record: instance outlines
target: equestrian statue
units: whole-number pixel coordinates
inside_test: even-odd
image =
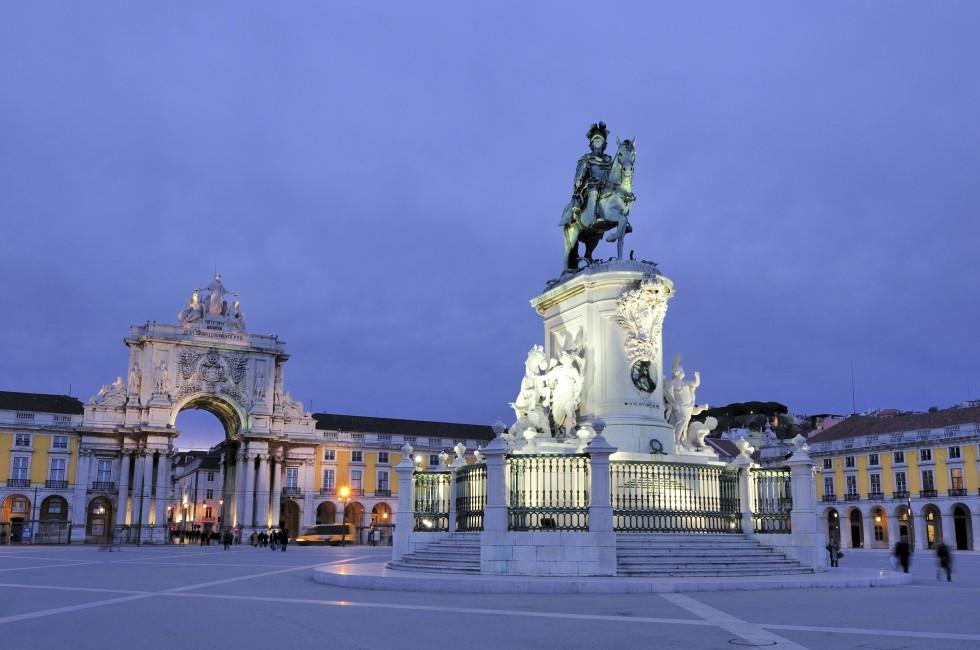
[[[632,177],[635,158],[635,139],[617,140],[617,151],[613,157],[605,153],[608,139],[608,131],[604,122],[592,124],[587,134],[591,151],[579,159],[576,170],[572,199],[564,210],[561,221],[564,235],[564,271],[569,274],[577,271],[580,263],[579,242],[585,245],[584,257],[587,263],[593,263],[592,253],[604,234],[612,230],[605,240],[617,243],[617,259],[623,259],[623,243],[626,234],[633,230],[629,222],[630,207],[635,198],[632,192]]]

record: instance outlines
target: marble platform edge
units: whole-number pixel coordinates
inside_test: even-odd
[[[587,578],[557,577],[486,576],[395,571],[385,568],[384,563],[366,563],[355,565],[338,565],[318,567],[313,570],[313,580],[329,586],[382,591],[408,591],[458,593],[605,593],[663,593],[781,589],[886,587],[910,584],[913,580],[909,574],[870,570],[844,570],[814,574],[733,578],[688,577],[666,578],[592,577]]]

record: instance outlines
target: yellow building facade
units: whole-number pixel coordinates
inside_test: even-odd
[[[980,527],[980,405],[970,403],[960,407],[923,413],[852,416],[810,438],[811,454],[817,462],[816,491],[823,506],[822,523],[827,539],[837,539],[843,548],[891,548],[903,536],[919,549],[933,548],[942,540],[953,549],[980,550],[975,534]]]
[[[80,499],[76,474],[78,463],[78,438],[74,428],[81,422],[82,403],[72,397],[5,392],[0,392],[0,544],[19,543],[68,543],[73,518],[78,521],[85,519],[87,486]]]

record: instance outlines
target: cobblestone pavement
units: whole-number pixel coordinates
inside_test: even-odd
[[[328,587],[311,581],[310,568],[330,562],[375,561],[391,552],[383,548],[291,548],[285,553],[247,547],[127,547],[112,553],[89,547],[0,546],[0,637],[5,648],[136,648],[140,650],[212,648],[430,648],[443,645],[459,648],[726,648],[751,646],[785,648],[980,648],[980,627],[975,614],[980,591],[980,553],[958,553],[955,558],[953,582],[937,581],[932,555],[919,553],[913,566],[915,584],[903,587],[860,589],[821,589],[683,594],[571,595],[502,595],[377,592]],[[888,554],[875,551],[847,551],[842,565],[864,568],[890,567]]]

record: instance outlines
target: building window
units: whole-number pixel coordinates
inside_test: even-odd
[[[868,462],[869,466],[879,466],[879,456],[877,453],[873,453],[869,455],[869,460]]]
[[[870,483],[870,491],[872,494],[879,495],[881,494],[881,478],[880,474],[875,473],[869,475]]]
[[[213,482],[215,478],[215,472],[211,471],[210,471],[208,472],[207,473],[207,479],[205,479],[209,482]]]
[[[52,447],[55,449],[68,449],[68,436],[56,435],[53,438]]]
[[[66,462],[64,458],[52,458],[50,462],[50,469],[49,480],[54,481],[65,481],[65,470]]]
[[[209,520],[213,518],[213,510],[212,506],[205,506],[205,509],[204,518]]]
[[[336,461],[336,449],[324,449],[323,460],[326,461]]]
[[[385,492],[390,490],[389,477],[389,472],[386,470],[379,470],[377,474],[377,490]]]
[[[893,459],[895,464],[904,464],[905,462],[904,451],[896,451],[893,455]]]
[[[880,541],[878,542],[884,541],[884,533],[883,526],[879,523],[874,523],[874,537],[875,541]]]
[[[959,446],[948,447],[948,455],[949,459],[961,459],[961,451]]]
[[[16,447],[31,447],[31,436],[28,434],[23,434],[19,433],[15,435],[15,443],[14,443]]]
[[[932,459],[931,449],[928,448],[920,450],[920,460],[924,462],[930,462]]]
[[[834,478],[829,476],[824,478],[824,495],[828,497],[833,497],[835,492],[834,485]]]
[[[377,460],[378,464],[389,464],[389,452],[378,452],[378,458]]]
[[[332,468],[328,468],[323,470],[323,488],[327,490],[333,490],[335,486],[335,472],[336,470]]]
[[[428,463],[430,467],[439,467],[439,454],[429,454],[429,459]]]
[[[358,469],[352,469],[350,473],[350,478],[351,488],[355,494],[359,492],[362,488],[362,470]]]
[[[926,491],[932,491],[935,489],[934,484],[934,479],[933,470],[928,469],[926,470],[922,470],[922,489]]]
[[[17,513],[22,514],[27,512],[27,501],[22,498],[15,498],[12,503],[11,508],[11,513]]]
[[[285,487],[289,488],[294,489],[298,487],[298,467],[287,467],[286,472],[286,483]]]
[[[906,476],[906,472],[895,472],[895,488],[896,492],[907,493],[908,489]]]
[[[97,476],[96,480],[103,483],[111,481],[111,460],[107,459],[99,459],[97,467]]]
[[[19,480],[25,480],[29,479],[29,475],[30,457],[14,457],[13,461],[12,478]]]
[[[845,467],[848,468],[854,468],[855,466],[855,458],[852,456],[846,456],[845,459]]]
[[[209,488],[210,489],[206,489],[205,499],[213,499],[214,497],[214,490]]]
[[[823,461],[823,469],[828,470],[832,470],[832,459],[830,458],[824,458]]]
[[[56,498],[48,500],[47,512],[50,514],[58,514],[62,513],[62,501]]]
[[[359,450],[352,450],[351,453],[351,463],[363,463],[363,451]]]
[[[846,477],[846,496],[853,497],[858,495],[857,488],[857,480],[856,476],[850,475]]]
[[[964,489],[963,476],[963,472],[962,468],[950,468],[950,488],[954,490],[960,490]]]
[[[428,440],[430,448],[431,447],[435,447],[437,448],[442,446],[442,439],[440,438],[429,438]]]

